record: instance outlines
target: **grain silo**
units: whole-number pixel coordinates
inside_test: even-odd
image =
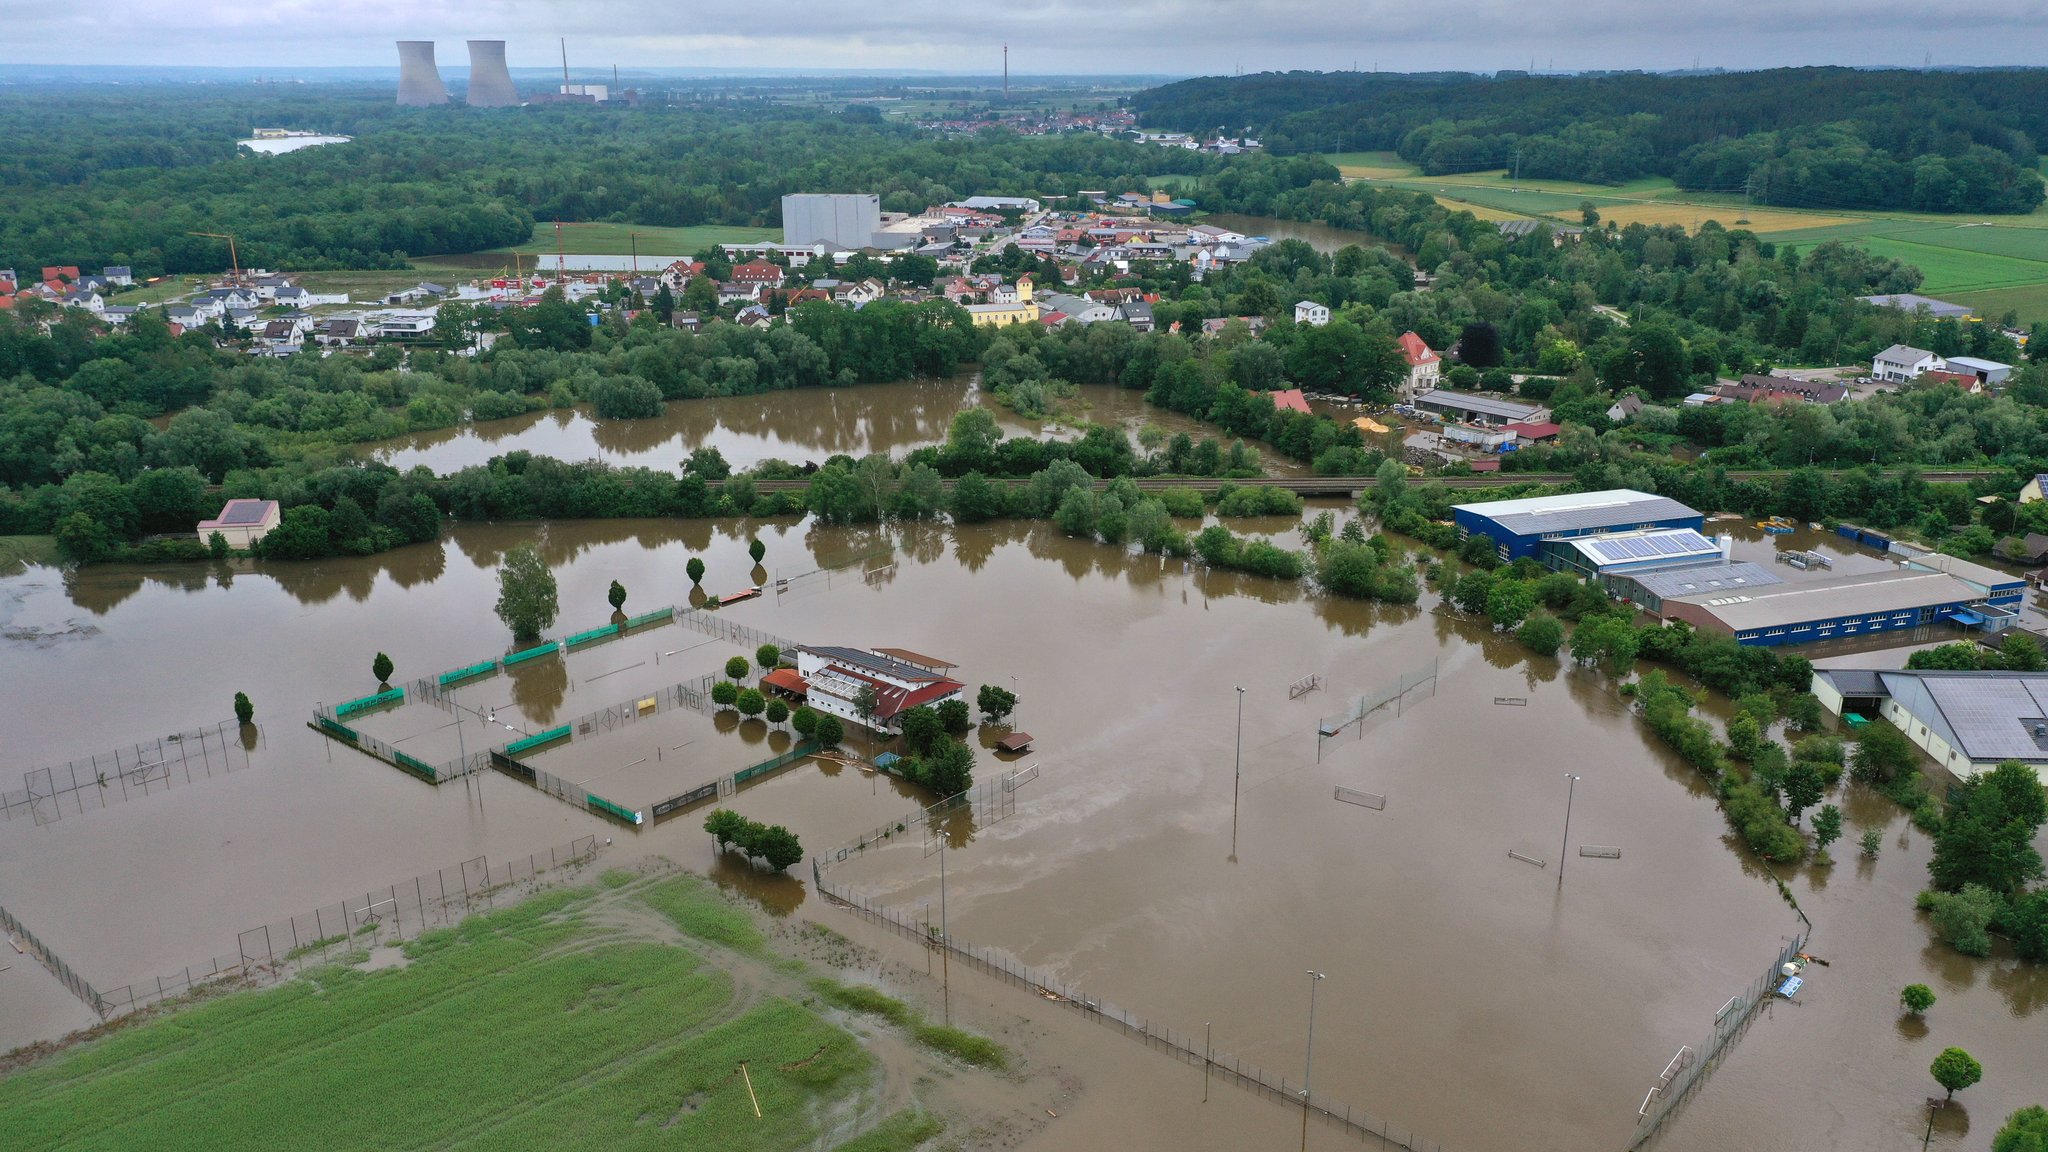
[[[505,54],[505,42],[501,40],[471,40],[467,42],[470,55],[470,73],[466,103],[474,107],[501,107],[518,105],[520,101],[509,72]]]
[[[423,106],[445,104],[449,98],[435,63],[435,44],[431,41],[397,41],[401,70],[397,99],[397,104],[405,106]]]

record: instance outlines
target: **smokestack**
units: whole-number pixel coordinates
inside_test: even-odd
[[[561,47],[563,70],[563,78],[564,90],[566,93],[570,80],[569,67],[566,52],[566,39],[565,37],[560,40]]]
[[[501,107],[518,105],[519,98],[508,70],[505,54],[505,42],[501,40],[471,40],[467,42],[470,56],[470,71],[467,101],[472,107]]]
[[[449,98],[435,63],[435,44],[431,41],[397,41],[401,72],[396,102],[402,106],[424,106],[446,104]]]
[[[1003,44],[1003,91],[1005,100],[1009,99],[1009,84],[1008,51],[1007,44]]]

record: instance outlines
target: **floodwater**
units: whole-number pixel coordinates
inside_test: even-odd
[[[1399,246],[1367,232],[1333,227],[1323,224],[1268,217],[1233,214],[1210,214],[1200,222],[1251,236],[1263,236],[1275,241],[1286,239],[1301,239],[1324,254],[1333,254],[1346,246],[1355,245],[1367,248],[1383,248],[1396,252],[1403,252]]]
[[[362,444],[355,451],[403,470],[421,464],[441,473],[482,463],[516,449],[569,461],[600,459],[612,464],[674,469],[695,449],[715,446],[736,470],[773,458],[800,464],[843,454],[857,457],[879,452],[899,457],[914,448],[943,443],[956,413],[978,406],[994,414],[1005,436],[1068,440],[1079,434],[1069,422],[1022,418],[980,389],[978,372],[946,378],[863,385],[846,389],[817,388],[669,402],[660,417],[632,420],[600,420],[588,407],[540,412]],[[1219,428],[1144,402],[1142,392],[1107,386],[1079,388],[1080,415],[1093,422],[1122,427],[1133,440],[1148,423],[1171,435],[1186,432],[1192,439],[1226,438]],[[1301,475],[1305,470],[1267,447],[1261,455],[1269,475]]]
[[[1063,538],[1045,523],[824,529],[806,523],[610,522],[455,526],[444,541],[380,556],[291,564],[32,570],[0,581],[0,691],[10,704],[8,768],[44,764],[220,719],[236,689],[254,697],[262,736],[249,770],[59,819],[0,821],[0,901],[96,984],[119,985],[232,951],[239,930],[487,852],[500,859],[599,834],[617,861],[658,852],[753,896],[774,912],[820,914],[806,874],[769,877],[713,853],[694,816],[631,833],[497,774],[436,789],[306,730],[309,708],[370,692],[369,659],[384,649],[405,681],[502,652],[509,638],[492,614],[492,569],[509,546],[539,537],[562,587],[560,634],[604,622],[609,581],[629,587],[628,613],[688,599],[684,561],[702,555],[712,592],[755,580],[745,544],[758,531],[771,575],[794,578],[790,592],[726,608],[721,617],[803,642],[902,646],[956,662],[966,684],[1015,684],[1041,772],[1001,823],[949,822],[946,887],[918,846],[873,852],[834,871],[834,880],[945,922],[957,939],[997,948],[1147,1018],[1197,1036],[1295,1080],[1305,1055],[1310,968],[1327,974],[1316,996],[1314,1088],[1459,1149],[1620,1147],[1633,1129],[1637,1104],[1673,1052],[1706,1036],[1717,1008],[1766,964],[1796,923],[1760,869],[1735,848],[1706,784],[1649,739],[1604,677],[1529,658],[1510,640],[1429,609],[1365,605]],[[1851,826],[1890,821],[1884,857],[1789,877],[1833,965],[1755,1029],[1675,1129],[1677,1147],[1879,1146],[1914,1120],[1932,1047],[1959,1043],[1986,1060],[1987,1080],[1965,1094],[1978,1137],[2038,1093],[2041,970],[1959,961],[1934,945],[1909,905],[1927,850],[1880,802],[1857,794],[1844,805]],[[807,763],[766,779],[731,802],[750,817],[788,825],[815,856],[915,809],[911,790],[850,768]],[[1317,718],[1435,659],[1437,684],[1317,748]],[[554,710],[563,717],[652,688],[661,677],[592,663]],[[1266,1116],[1291,1142],[1290,1113],[1219,1085],[1233,1119],[1176,1146],[1238,1147]],[[1941,994],[1925,1040],[1901,1032],[1891,1007],[1898,986],[1917,978]],[[0,1049],[69,1025],[8,997],[0,1011]],[[1144,1118],[1099,1100],[1069,1141],[1145,1130]],[[1179,1078],[1182,1068],[1128,1044],[1134,1082]],[[1331,799],[1338,785],[1385,795],[1381,812]],[[1576,775],[1565,878],[1557,882],[1569,772]],[[1619,861],[1577,857],[1583,844],[1619,845]],[[690,637],[673,625],[651,633],[666,653]],[[1287,521],[1233,525],[1294,540]],[[1314,674],[1323,687],[1293,700],[1288,686]],[[746,754],[744,732],[703,733]],[[639,660],[625,645],[600,660]]]

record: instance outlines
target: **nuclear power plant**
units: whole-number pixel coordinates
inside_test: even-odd
[[[445,104],[450,99],[436,67],[434,41],[397,41],[401,71],[397,99],[400,106],[425,106]],[[502,72],[502,44],[499,64]],[[509,90],[509,77],[505,82]]]
[[[470,56],[470,72],[466,102],[473,107],[502,107],[519,105],[520,101],[507,67],[504,40],[471,40],[467,42]]]

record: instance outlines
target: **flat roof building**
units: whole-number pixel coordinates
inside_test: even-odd
[[[1759,646],[1806,643],[1933,625],[1941,619],[1972,626],[1985,621],[1969,609],[1982,603],[1984,595],[1975,587],[1947,573],[1908,568],[1733,591],[1712,590],[1663,598],[1662,615],[1666,621],[1683,621],[1701,629],[1731,635],[1741,644]]]
[[[1666,598],[1693,596],[1716,597],[1742,593],[1784,583],[1780,577],[1761,565],[1746,561],[1731,561],[1722,563],[1656,570],[1619,573],[1602,581],[1610,592],[1635,604],[1644,611],[1661,616]]]
[[[1537,424],[1548,421],[1551,415],[1550,408],[1492,397],[1460,393],[1437,389],[1418,394],[1412,402],[1415,407],[1454,419],[1480,423],[1508,424],[1513,423]]]
[[[1876,306],[1893,308],[1910,313],[1919,311],[1923,306],[1931,317],[1938,318],[1963,319],[1975,314],[1973,309],[1966,305],[1956,304],[1913,293],[1865,296],[1857,298],[1862,302]]]
[[[857,250],[870,247],[882,226],[878,194],[792,194],[782,197],[783,245],[799,246],[824,243],[839,248]]]
[[[1663,529],[1692,529],[1696,534],[1704,525],[1704,515],[1674,500],[1628,489],[1455,505],[1452,511],[1460,536],[1483,535],[1495,540],[1502,561],[1538,556],[1544,541],[1628,531]]]
[[[1826,708],[1837,713],[1878,714],[1903,731],[1912,741],[1958,777],[1970,777],[2012,759],[2029,765],[2048,782],[2048,673],[2003,671],[1892,670],[1833,669],[1815,671],[1811,689]]]

